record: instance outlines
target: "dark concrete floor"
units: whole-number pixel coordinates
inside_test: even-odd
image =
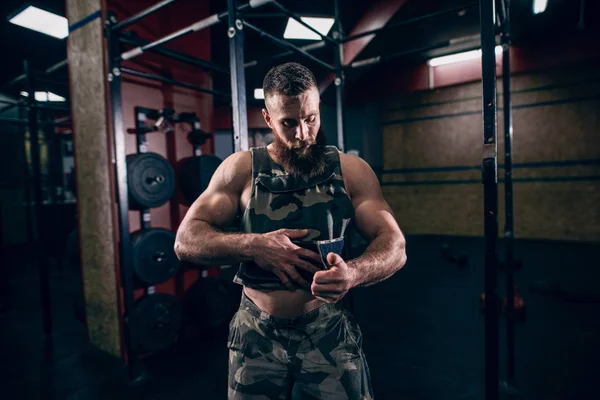
[[[377,399],[425,399],[484,400],[484,318],[479,309],[479,296],[483,289],[483,240],[472,238],[408,237],[408,265],[388,281],[375,286],[355,290],[352,295],[354,312],[362,327],[366,352]],[[42,328],[37,279],[34,268],[20,265],[12,261],[11,266],[10,295],[10,311],[0,317],[0,377],[4,392],[1,399],[225,399],[227,382],[226,330],[221,330],[210,336],[186,341],[144,361],[149,378],[142,384],[132,385],[120,360],[103,354],[87,345],[85,327],[73,314],[73,299],[80,294],[76,273],[67,266],[61,271],[55,269],[52,274],[52,303],[54,331],[50,341],[45,342]],[[598,245],[534,241],[517,241],[516,253],[525,267],[516,273],[517,288],[526,301],[527,319],[516,326],[516,385],[520,393],[519,399],[596,399],[600,390],[600,305],[589,298],[574,300],[542,294],[530,289],[531,284],[540,281],[559,283],[564,290],[600,294],[600,270],[597,263]],[[463,268],[443,261],[439,251],[441,242],[449,243],[455,252],[469,256],[469,265]],[[501,374],[505,372],[504,323],[501,319]]]

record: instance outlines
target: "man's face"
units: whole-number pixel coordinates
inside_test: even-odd
[[[262,110],[266,123],[273,131],[275,138],[288,149],[293,151],[300,157],[307,156],[312,145],[316,144],[321,122],[319,106],[320,104],[320,97],[317,88],[313,87],[296,97],[290,97],[279,94],[273,94],[266,99],[266,109]]]

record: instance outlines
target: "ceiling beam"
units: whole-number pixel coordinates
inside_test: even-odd
[[[347,36],[351,36],[372,30],[383,28],[392,18],[396,13],[408,0],[380,0],[375,3],[357,23]],[[343,44],[343,66],[349,65],[368,45],[377,34],[372,34]],[[335,74],[331,73],[319,83],[319,90],[321,94],[325,91],[334,80]]]

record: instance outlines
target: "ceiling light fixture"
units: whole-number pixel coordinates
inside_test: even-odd
[[[35,99],[36,101],[45,102],[64,102],[67,100],[63,97],[55,94],[51,92],[40,92],[36,91],[35,94]],[[22,91],[21,90],[20,94],[25,97],[28,97],[28,92]]]
[[[258,100],[264,99],[264,90],[260,88],[256,88],[255,90],[254,88],[254,98]]]
[[[286,39],[318,40],[322,40],[320,36],[307,28],[292,18],[289,18],[283,37]],[[303,17],[299,18],[305,23],[319,32],[323,35],[327,35],[334,23],[334,18]]]
[[[34,30],[59,39],[63,39],[68,36],[69,31],[68,22],[66,18],[41,9],[33,6],[29,6],[10,19],[9,22],[29,29]]]
[[[534,0],[533,3],[533,13],[535,14],[539,14],[545,11],[547,7],[548,1],[549,0]]]
[[[449,55],[435,58],[431,59],[427,62],[429,66],[434,67],[465,61],[477,59],[481,58],[482,50],[480,49],[459,53]],[[502,46],[495,46],[495,54],[498,55],[502,53]]]

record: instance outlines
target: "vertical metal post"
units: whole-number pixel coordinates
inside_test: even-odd
[[[121,90],[120,52],[118,33],[111,31],[111,26],[117,23],[116,15],[109,11],[106,32],[108,45],[109,67],[109,72],[108,76],[110,93],[110,100],[113,130],[115,179],[118,208],[119,238],[119,261],[123,291],[124,310],[125,314],[123,320],[124,338],[129,376],[132,380],[137,378],[136,368],[137,364],[136,353],[136,344],[133,336],[129,318],[134,308],[134,295],[132,261],[132,253],[129,228],[129,212],[126,157],[125,132],[123,125],[123,120]]]
[[[41,303],[43,319],[43,327],[46,337],[49,337],[52,333],[51,303],[49,274],[44,245],[43,237],[43,222],[44,218],[43,205],[44,198],[43,197],[42,178],[39,137],[38,112],[35,96],[35,78],[33,69],[29,63],[25,60],[24,65],[25,75],[27,76],[28,90],[28,96],[27,100],[29,109],[28,114],[30,142],[33,178],[33,200],[35,204],[36,236],[36,245],[35,247],[40,277],[40,285]]]
[[[237,10],[237,0],[228,0],[228,27],[227,34],[229,38],[230,74],[231,79],[232,101],[232,115],[233,125],[234,147],[235,152],[246,150],[249,148],[248,137],[247,109],[246,98],[246,85],[244,65],[244,47],[243,24]]]
[[[497,251],[498,229],[498,182],[497,159],[497,119],[496,86],[495,31],[495,0],[481,0],[480,5],[480,15],[482,56],[483,118],[484,137],[482,161],[482,175],[484,191],[484,224],[485,246],[485,386],[486,400],[498,400],[499,394],[499,306],[497,289],[498,283],[498,262]]]
[[[505,15],[502,23],[503,73],[502,77],[503,85],[504,131],[505,160],[504,164],[505,196],[505,227],[504,231],[505,249],[507,308],[506,342],[507,358],[507,383],[513,386],[515,377],[515,345],[514,341],[515,331],[514,306],[514,233],[513,200],[512,161],[512,144],[513,128],[512,123],[510,71],[510,46],[511,42],[510,31],[510,0],[505,0]]]
[[[336,93],[336,111],[337,133],[337,144],[339,151],[345,152],[344,117],[343,107],[345,79],[343,68],[343,34],[340,16],[339,15],[339,0],[335,0],[334,3],[335,10],[334,10],[336,30],[333,33],[333,38],[339,42],[335,47],[335,62],[336,76],[334,82]]]

